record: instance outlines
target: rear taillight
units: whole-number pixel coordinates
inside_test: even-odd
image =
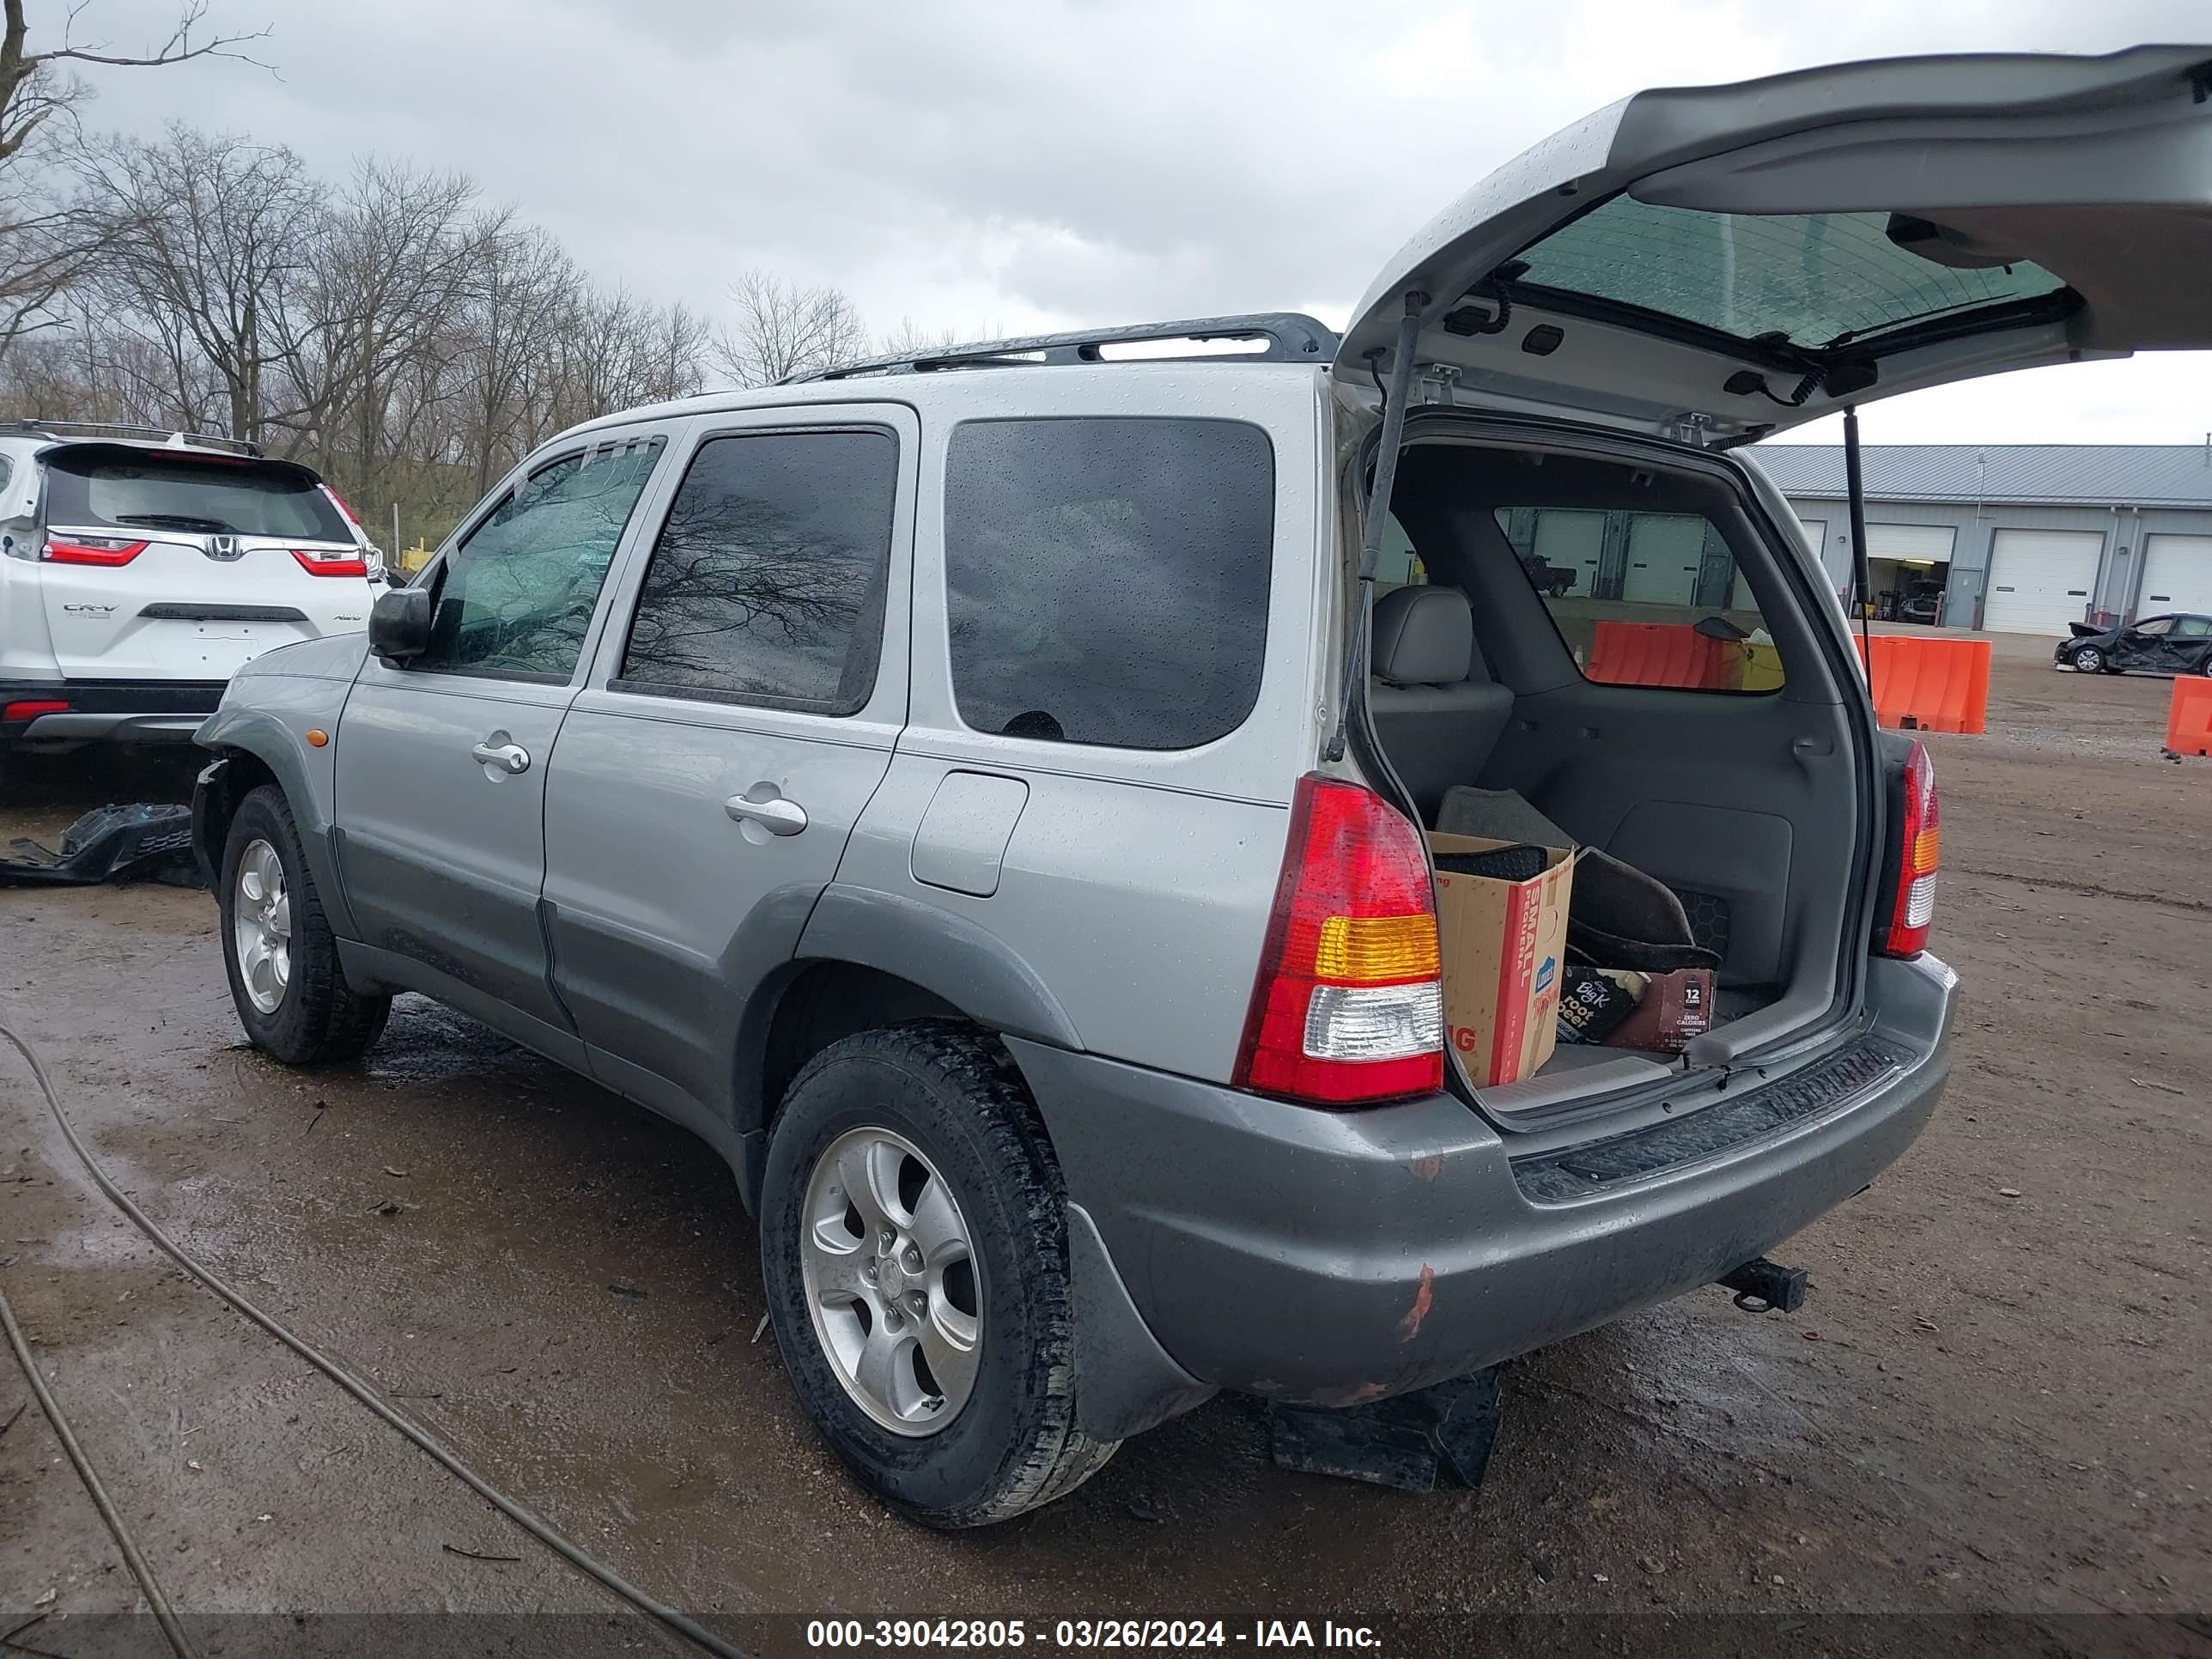
[[[1438,941],[1432,885],[1424,843],[1414,827],[1373,792],[1352,784],[1310,775],[1297,785],[1286,850],[1234,1080],[1239,1087],[1330,1106],[1358,1104],[1437,1091],[1443,1085],[1443,1012]]]
[[[365,577],[368,572],[366,560],[359,555],[327,555],[292,549],[292,556],[311,575],[333,577]]]
[[[116,567],[129,564],[148,544],[147,540],[73,535],[64,538],[49,539],[43,546],[41,556],[45,562],[66,564]]]
[[[1905,958],[1925,950],[1932,921],[1940,849],[1939,804],[1932,763],[1924,748],[1917,742],[1911,744],[1904,769],[1904,796],[1894,899],[1885,927],[1879,928],[1874,947],[1877,954]]]
[[[0,706],[0,724],[17,723],[30,720],[46,714],[68,712],[71,706],[67,701],[40,699],[14,702]]]
[[[349,523],[358,526],[360,521],[344,499],[330,485],[325,483],[319,486],[323,491],[337,508]]]

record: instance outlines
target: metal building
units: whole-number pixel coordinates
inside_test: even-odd
[[[1965,629],[2063,635],[2069,622],[2119,620],[2184,610],[2212,614],[2212,441],[2200,446],[1867,445],[1863,451],[1872,588],[1881,614]],[[1752,453],[1790,501],[1841,592],[1848,587],[1851,568],[1843,452],[1839,447],[1764,444]]]

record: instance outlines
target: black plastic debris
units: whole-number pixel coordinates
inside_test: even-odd
[[[1431,1492],[1441,1480],[1473,1489],[1482,1482],[1501,1420],[1498,1370],[1495,1367],[1392,1399],[1336,1410],[1273,1404],[1269,1409],[1272,1459],[1279,1468],[1419,1492]]]
[[[90,884],[113,882],[150,881],[180,886],[204,886],[191,851],[191,808],[180,805],[134,804],[102,806],[83,815],[65,830],[58,853],[24,838],[9,842],[13,857],[0,859],[0,886]]]

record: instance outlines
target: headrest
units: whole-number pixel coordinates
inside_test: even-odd
[[[1447,684],[1468,680],[1475,657],[1471,607],[1464,592],[1454,586],[1416,585],[1395,588],[1376,601],[1373,617],[1373,673],[1385,681],[1400,685]]]

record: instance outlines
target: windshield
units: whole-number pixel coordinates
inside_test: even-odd
[[[1968,269],[1939,264],[1900,245],[1919,240],[1940,246],[1933,227],[1878,212],[1750,216],[1648,205],[1624,194],[1612,198],[1529,247],[1507,270],[1515,289],[1554,289],[1661,313],[1742,339],[1778,336],[1800,348],[1819,349],[1936,317],[2050,295],[2065,286],[2055,274],[2028,261]]]
[[[167,530],[191,534],[219,533],[351,544],[352,532],[329,495],[302,470],[242,460],[173,459],[164,455],[119,457],[112,449],[99,457],[71,457],[67,452],[50,457],[46,522],[76,527],[99,526],[137,530]]]

